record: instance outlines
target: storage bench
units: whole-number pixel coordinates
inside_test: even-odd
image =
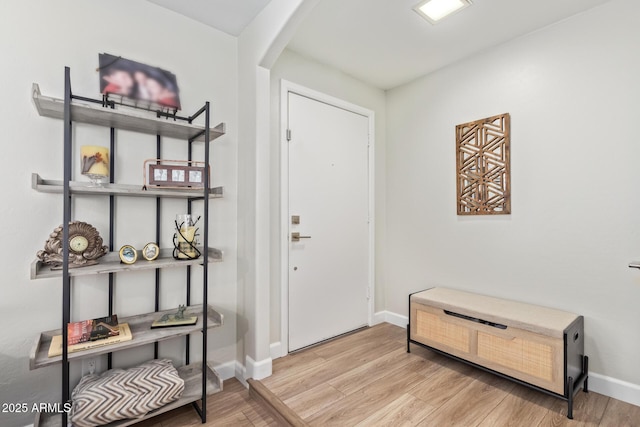
[[[412,294],[409,298],[409,324],[407,328],[407,352],[410,352],[410,344],[414,343],[567,401],[568,405],[568,418],[572,418],[573,398],[582,383],[584,392],[588,392],[588,357],[584,355],[583,317],[569,312],[445,288],[433,288]]]

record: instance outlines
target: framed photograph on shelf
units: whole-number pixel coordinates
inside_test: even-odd
[[[125,245],[120,248],[119,252],[119,256],[122,263],[129,265],[134,264],[137,260],[138,255],[137,251],[133,246],[129,245]]]
[[[144,186],[151,186],[169,188],[190,188],[197,189],[204,188],[205,184],[205,179],[209,179],[209,174],[205,172],[205,166],[204,162],[154,159],[145,160],[144,171]]]
[[[157,244],[153,242],[148,242],[144,247],[142,251],[142,255],[145,260],[150,261],[157,259],[160,253],[160,249],[158,245]]]
[[[99,57],[99,67],[100,91],[104,96],[119,97],[121,104],[139,107],[142,102],[148,109],[155,109],[154,106],[177,110],[181,108],[178,85],[175,74],[160,68],[151,66],[110,54],[102,53]],[[134,101],[129,103],[123,102],[126,100]]]

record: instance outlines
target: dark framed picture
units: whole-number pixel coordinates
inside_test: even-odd
[[[156,106],[180,110],[179,90],[175,74],[157,67],[151,66],[117,56],[104,53],[99,55],[99,66],[100,88],[101,93],[105,95],[111,94],[132,100],[148,103],[148,107]]]
[[[152,186],[171,188],[204,188],[206,179],[209,179],[209,175],[205,171],[204,162],[154,159],[150,159],[145,162],[145,187],[147,183]]]

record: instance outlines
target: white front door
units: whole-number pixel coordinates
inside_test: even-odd
[[[293,351],[367,325],[369,312],[369,297],[368,293],[370,268],[369,252],[370,246],[369,213],[369,117],[288,91],[287,97],[288,107],[287,127],[291,131],[288,146],[288,178],[289,198],[288,221],[289,233],[288,286],[289,329],[288,350]]]

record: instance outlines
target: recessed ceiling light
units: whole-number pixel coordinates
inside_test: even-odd
[[[424,18],[433,24],[435,24],[442,19],[471,5],[471,0],[426,0],[413,7],[415,11]]]

